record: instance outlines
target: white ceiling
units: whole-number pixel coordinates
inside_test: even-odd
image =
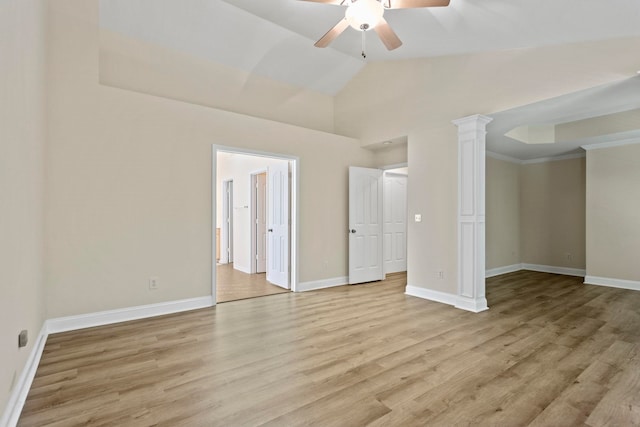
[[[374,33],[368,34],[366,62],[360,56],[361,33],[349,28],[326,49],[315,48],[312,44],[343,17],[345,7],[294,0],[100,0],[100,24],[103,28],[298,87],[335,95],[370,61],[384,61],[557,44],[640,35],[640,0],[451,0],[450,7],[406,10],[386,10],[385,16],[404,43],[402,47],[388,52]],[[640,131],[551,144],[524,144],[503,135],[517,126],[561,123],[640,107],[640,77],[493,114],[486,145],[489,150],[522,160],[573,153],[583,144],[640,137]]]
[[[565,123],[633,110],[640,108],[640,75],[617,82],[604,85],[497,113],[491,115],[493,121],[487,126],[487,150],[521,160],[529,160],[578,153],[582,152],[581,146],[599,143],[640,139],[640,129],[614,133],[561,142],[541,144],[527,144],[503,135],[516,127],[527,125],[551,125]]]
[[[360,56],[361,33],[349,28],[327,49],[314,48],[312,44],[343,17],[345,7],[295,0],[100,0],[100,21],[102,27],[208,59],[216,62],[297,86],[308,88],[332,95],[338,92],[366,63]],[[387,51],[374,33],[367,38],[367,61],[393,60],[566,43],[629,36],[640,36],[640,0],[452,0],[449,7],[439,8],[385,11],[385,17],[405,44],[394,51]]]

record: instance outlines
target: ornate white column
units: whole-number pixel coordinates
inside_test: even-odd
[[[458,128],[458,301],[455,307],[474,312],[480,312],[488,309],[485,293],[485,160],[486,126],[493,119],[479,114],[452,121]]]

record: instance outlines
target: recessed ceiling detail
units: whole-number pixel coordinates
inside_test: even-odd
[[[526,144],[547,144],[556,142],[555,133],[555,125],[525,125],[513,129],[505,134],[506,136]]]
[[[603,85],[493,114],[490,115],[494,120],[488,125],[487,150],[521,160],[527,160],[571,154],[582,151],[581,147],[586,145],[620,141],[640,140],[640,76],[635,76],[617,82]]]

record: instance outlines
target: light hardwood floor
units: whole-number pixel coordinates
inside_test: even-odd
[[[247,274],[233,268],[233,264],[219,264],[216,269],[217,273],[216,285],[217,289],[216,294],[218,303],[233,301],[244,299],[291,292],[281,287],[272,284],[267,281],[265,273],[255,274]]]
[[[580,278],[530,272],[517,272],[488,280],[489,311],[477,314],[404,295],[405,275],[395,275],[385,282],[238,301],[207,309],[50,336],[19,424],[23,426],[111,425],[126,426],[244,426],[263,425],[373,426],[476,425],[499,426],[640,425],[640,292],[583,285]]]

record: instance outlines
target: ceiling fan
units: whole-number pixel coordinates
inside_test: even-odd
[[[363,33],[363,47],[362,56],[366,57],[364,50],[365,33],[369,30],[374,29],[388,50],[393,50],[401,46],[402,42],[391,28],[383,16],[386,9],[399,9],[433,7],[443,7],[449,5],[450,0],[302,0],[305,1],[337,5],[347,5],[345,17],[341,20],[315,43],[316,47],[323,48],[327,46],[345,30],[349,26]]]

